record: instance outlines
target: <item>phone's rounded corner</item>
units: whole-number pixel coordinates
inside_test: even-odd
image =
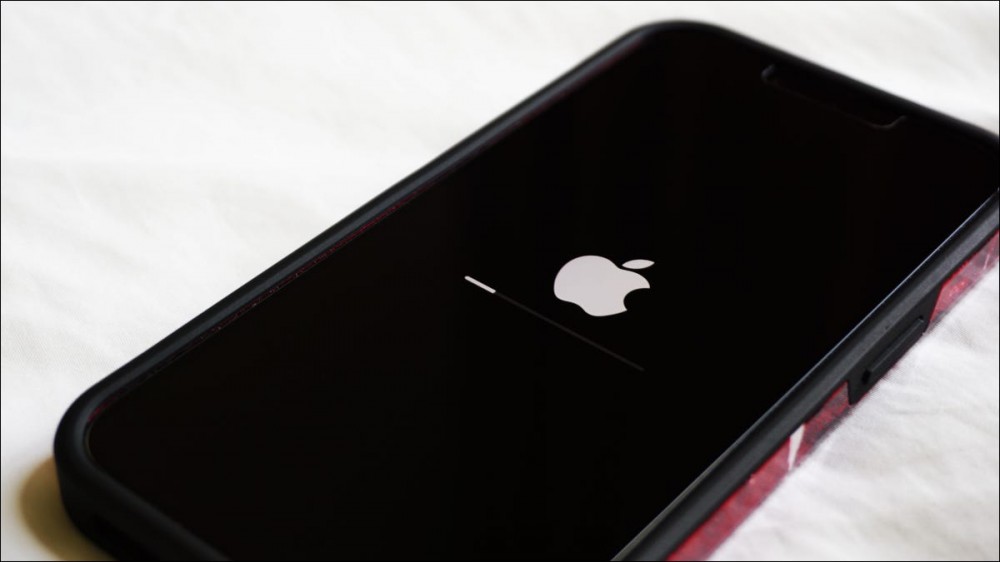
[[[692,32],[715,36],[736,37],[743,37],[731,29],[710,22],[697,20],[677,19],[675,20],[658,20],[645,23],[631,29],[625,36],[647,39],[663,34],[678,32]]]
[[[53,444],[53,451],[60,496],[67,515],[77,528],[92,541],[115,557],[124,558],[166,558],[226,559],[221,553],[139,496],[101,467],[89,452],[87,435],[96,417],[113,394],[113,387],[99,382],[72,402],[57,426]]]
[[[76,398],[61,418],[56,430],[53,445],[53,454],[58,484],[59,495],[66,513],[69,518],[78,529],[101,546],[107,548],[96,536],[97,530],[94,523],[99,520],[95,507],[102,504],[99,498],[91,497],[102,488],[98,475],[99,468],[88,453],[86,438],[89,421],[94,411],[98,390],[93,387]]]
[[[83,533],[102,546],[106,547],[97,535],[99,530],[94,523],[100,520],[97,507],[105,504],[101,495],[107,488],[107,476],[89,453],[87,438],[89,427],[100,407],[108,397],[99,382],[76,398],[62,416],[56,430],[53,443],[53,454],[60,495],[65,511],[71,520]]]
[[[91,461],[86,453],[86,432],[89,421],[95,409],[94,405],[96,401],[96,388],[92,387],[74,400],[61,418],[56,430],[53,447],[54,456],[57,467],[64,466],[68,469],[77,470],[81,469]]]
[[[117,379],[113,374],[90,387],[74,400],[62,416],[56,430],[53,443],[53,455],[60,483],[65,479],[76,481],[92,480],[104,473],[90,454],[87,440],[89,429],[110,398]]]

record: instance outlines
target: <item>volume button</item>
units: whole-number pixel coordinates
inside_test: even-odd
[[[883,350],[864,373],[862,381],[866,385],[878,380],[883,374],[889,370],[922,335],[926,326],[926,322],[923,317],[918,317],[905,331]]]

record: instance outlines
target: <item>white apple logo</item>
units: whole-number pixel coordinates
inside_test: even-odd
[[[559,270],[554,283],[554,295],[561,300],[578,305],[588,314],[597,317],[608,316],[625,312],[624,298],[634,290],[650,288],[646,278],[637,273],[621,269],[607,258],[593,255],[586,255],[575,258],[567,263]],[[650,260],[631,260],[621,265],[628,269],[644,269],[654,264]]]

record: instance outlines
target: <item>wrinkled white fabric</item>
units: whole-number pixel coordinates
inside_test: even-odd
[[[995,132],[998,128],[998,10],[996,4],[709,4],[687,3],[324,5],[153,4],[6,4],[2,5],[2,78],[0,158],[2,162],[2,558],[48,559],[101,556],[69,524],[55,502],[50,446],[59,417],[79,393],[341,217],[631,27],[657,19],[697,19],[721,24]],[[998,448],[998,276],[996,271],[918,346],[717,554],[733,558],[998,558]]]

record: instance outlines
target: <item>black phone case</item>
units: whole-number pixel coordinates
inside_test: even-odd
[[[114,480],[89,458],[87,440],[89,423],[109,404],[157,372],[159,368],[224,327],[385,218],[433,183],[446,171],[465,162],[588,78],[655,34],[682,29],[721,36],[772,57],[776,63],[793,67],[820,81],[836,84],[838,89],[905,113],[945,124],[957,134],[974,138],[995,150],[1000,147],[998,136],[860,83],[724,29],[694,22],[665,22],[644,26],[629,32],[405,179],[393,186],[93,386],[72,404],[56,430],[54,453],[62,497],[69,516],[83,532],[107,550],[120,557],[193,558],[225,558],[221,553]],[[791,434],[823,406],[824,402],[847,383],[851,403],[855,403],[919,336],[927,326],[942,286],[966,260],[984,246],[998,227],[998,192],[994,194],[899,286],[775,404],[708,469],[624,548],[616,558],[664,559],[670,555],[778,450]]]

